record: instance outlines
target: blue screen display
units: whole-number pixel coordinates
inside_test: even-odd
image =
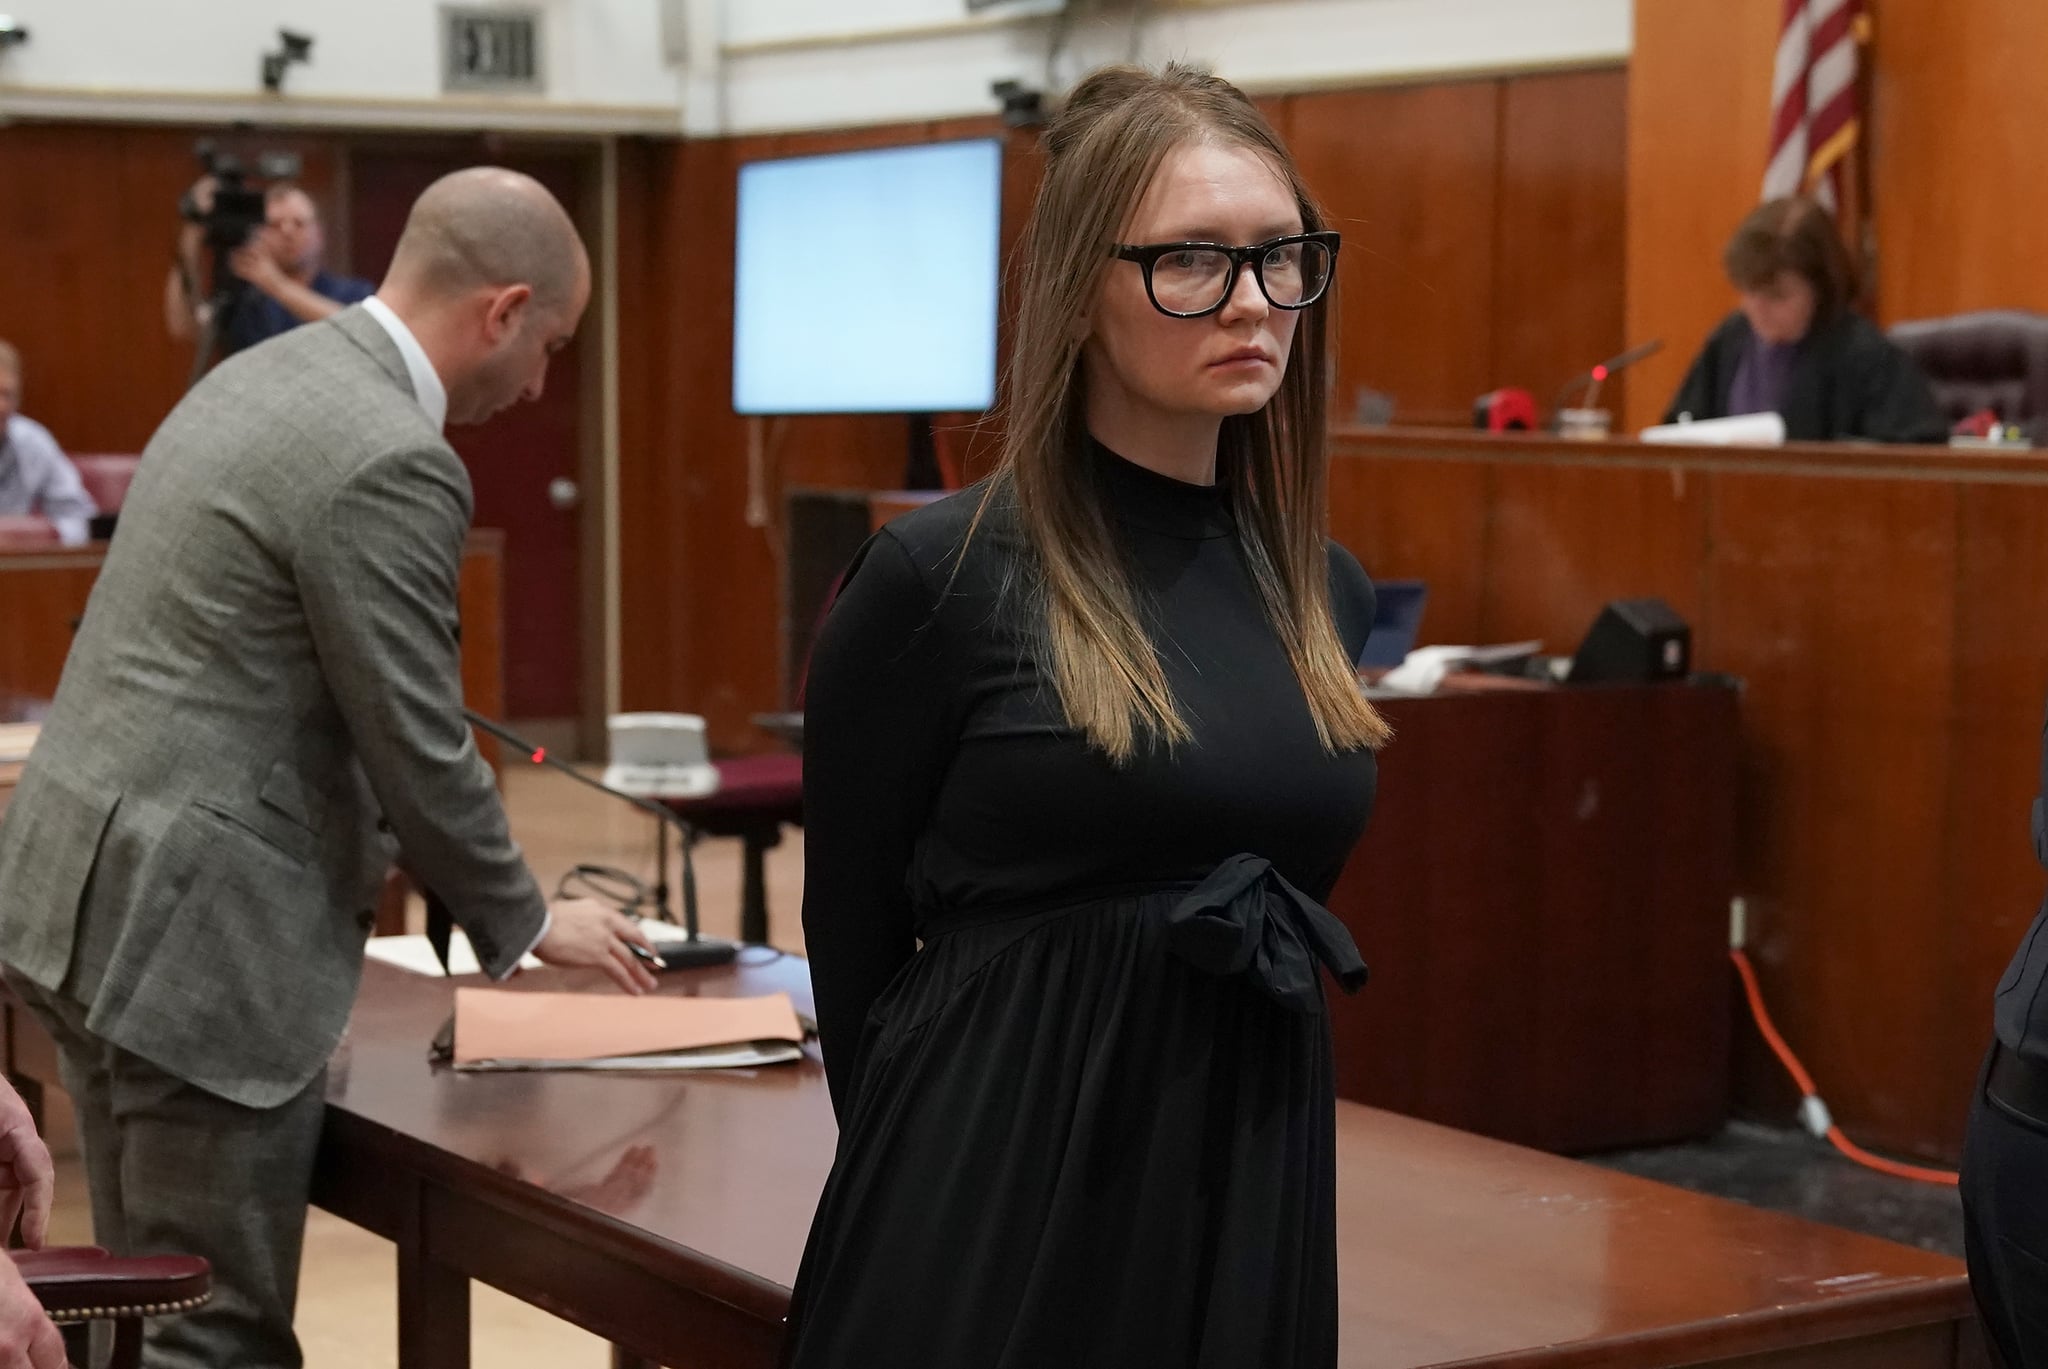
[[[998,139],[986,139],[752,163],[739,175],[734,343],[734,408],[741,414],[980,411],[993,405],[995,391],[1002,146]]]

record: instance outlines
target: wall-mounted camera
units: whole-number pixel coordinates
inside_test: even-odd
[[[27,26],[9,16],[0,15],[0,52],[26,44],[31,36]]]
[[[1000,104],[1002,118],[1006,127],[1013,128],[1034,127],[1044,122],[1043,92],[1015,80],[1003,80],[992,83],[991,92]]]
[[[280,46],[278,50],[263,54],[261,69],[262,84],[267,91],[277,93],[281,91],[286,73],[291,65],[309,62],[314,40],[312,36],[280,28],[279,33]]]

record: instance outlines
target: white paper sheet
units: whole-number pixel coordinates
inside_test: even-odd
[[[444,973],[427,937],[423,934],[371,937],[366,946],[366,956],[417,974],[439,977]],[[449,962],[450,971],[455,975],[482,974],[482,967],[465,934],[458,927],[451,935]],[[530,954],[520,961],[521,969],[539,969],[542,963]]]

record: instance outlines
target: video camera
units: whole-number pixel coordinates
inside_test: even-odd
[[[253,172],[235,155],[220,150],[211,140],[202,140],[195,146],[195,156],[215,184],[211,208],[203,210],[191,190],[181,200],[178,211],[186,221],[203,227],[206,246],[221,255],[239,249],[266,221],[265,191],[268,183],[295,178],[300,174],[300,158],[293,153],[270,152],[257,155]]]

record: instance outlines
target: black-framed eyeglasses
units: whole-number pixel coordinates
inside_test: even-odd
[[[1115,257],[1141,265],[1150,302],[1161,312],[1175,318],[1199,318],[1220,311],[1233,293],[1241,270],[1249,265],[1263,294],[1274,307],[1297,311],[1318,302],[1332,281],[1341,234],[1326,230],[1277,238],[1244,247],[1204,242],[1116,246]]]

